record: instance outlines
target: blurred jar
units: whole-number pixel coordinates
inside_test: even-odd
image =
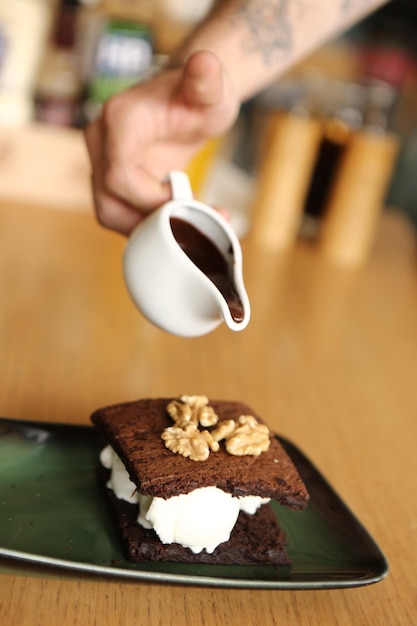
[[[359,265],[367,259],[372,247],[377,226],[384,204],[393,173],[399,149],[398,135],[390,130],[390,118],[395,97],[395,92],[391,86],[381,83],[376,83],[368,86],[366,103],[364,109],[364,122],[362,128],[352,134],[341,163],[334,183],[320,234],[320,248],[325,257],[340,264],[351,266]]]
[[[135,11],[131,18],[122,5],[112,2],[111,7],[107,4],[103,6],[97,3],[92,7],[87,7],[81,13],[79,27],[78,48],[81,74],[84,85],[84,94],[82,106],[82,126],[96,117],[105,101],[113,95],[149,77],[155,69],[154,65],[153,34],[148,11],[144,15],[144,19],[140,19],[140,11]]]
[[[263,112],[263,138],[260,145],[256,168],[255,186],[251,212],[251,238],[265,247],[276,250],[287,250],[292,246],[298,235],[304,209],[306,196],[316,160],[322,136],[322,123],[311,114],[306,90],[283,84],[282,92],[291,94],[291,101],[286,103],[288,110],[281,110],[277,107],[280,103],[275,100],[272,104],[271,109]]]
[[[0,124],[4,126],[17,126],[28,122],[34,117],[33,92],[39,67],[49,32],[52,15],[51,3],[47,0],[1,0],[0,5]]]

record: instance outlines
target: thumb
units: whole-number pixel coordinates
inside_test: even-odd
[[[192,54],[188,59],[185,65],[180,86],[180,92],[188,106],[201,107],[207,107],[214,106],[220,103],[224,95],[223,73],[219,59],[212,53],[208,51],[201,50]]]

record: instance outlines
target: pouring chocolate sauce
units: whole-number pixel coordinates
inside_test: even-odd
[[[243,321],[244,317],[244,310],[243,305],[239,296],[235,289],[229,274],[229,270],[227,261],[215,244],[205,235],[193,225],[183,219],[176,217],[170,217],[170,223],[174,237],[181,248],[190,259],[213,283],[218,289],[225,299],[230,311],[233,320],[238,323]]]

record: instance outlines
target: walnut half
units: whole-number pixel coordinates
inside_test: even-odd
[[[203,395],[182,395],[178,400],[174,400],[169,403],[167,407],[167,411],[173,420],[177,425],[184,426],[190,422],[206,427],[215,425],[218,421],[218,417],[213,408],[208,405],[209,401],[207,397]]]
[[[229,425],[226,436],[226,449],[229,454],[240,456],[246,455],[257,456],[269,449],[270,443],[269,430],[267,426],[258,422],[255,417],[248,415],[241,415],[235,423],[232,431]],[[213,437],[217,439],[216,433],[213,433]]]
[[[207,459],[211,450],[216,452],[219,448],[219,444],[214,440],[208,430],[200,431],[195,423],[189,423],[183,428],[176,426],[169,427],[165,429],[161,436],[167,448],[176,453],[195,461],[203,461]]]

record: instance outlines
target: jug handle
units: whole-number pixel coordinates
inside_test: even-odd
[[[171,187],[172,193],[172,199],[176,201],[188,201],[193,200],[193,195],[190,183],[188,176],[185,172],[178,170],[174,170],[169,172],[168,176]]]

